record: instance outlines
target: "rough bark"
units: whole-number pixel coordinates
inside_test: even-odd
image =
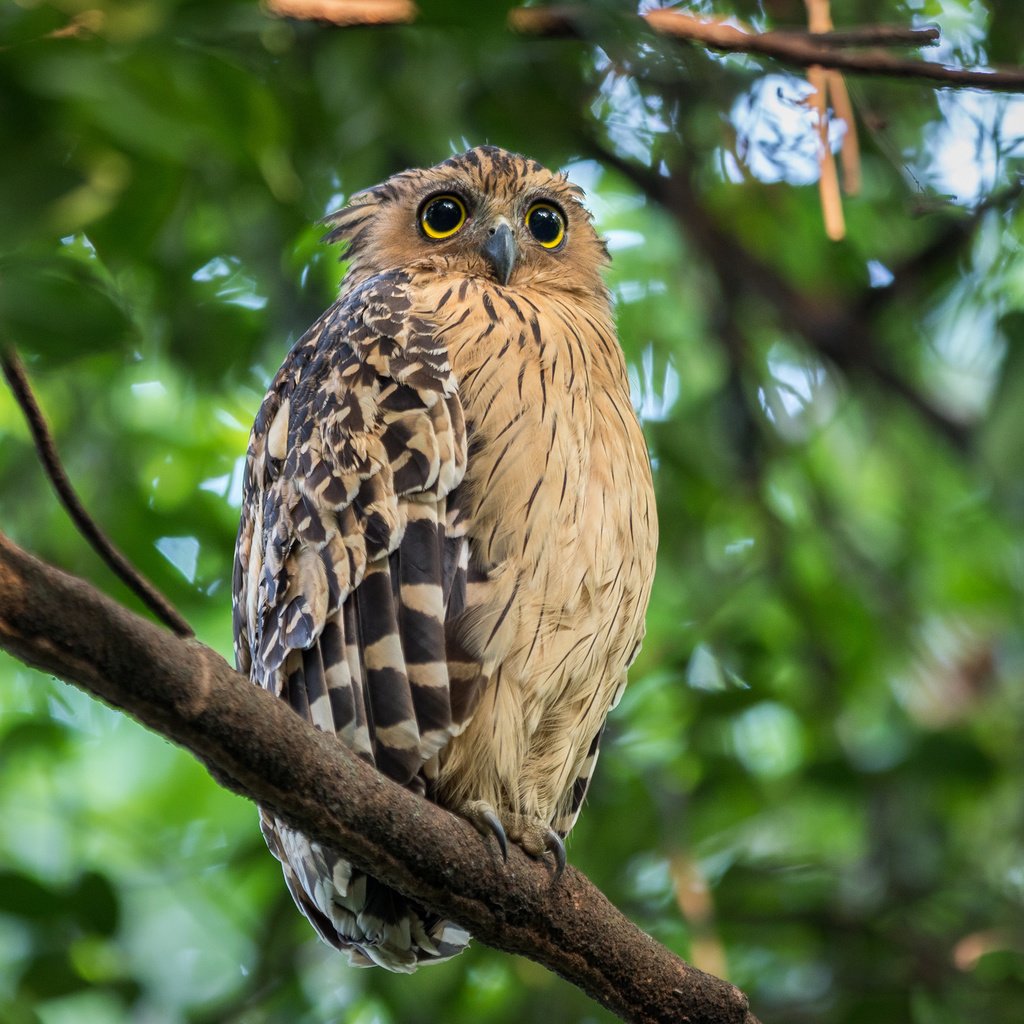
[[[281,702],[234,671],[219,655],[194,639],[181,639],[117,604],[83,581],[44,564],[0,534],[0,646],[26,663],[81,687],[192,752],[221,784],[260,803],[316,839],[342,849],[354,863],[404,893],[466,925],[479,940],[495,948],[527,956],[564,977],[628,1022],[756,1023],[744,995],[732,985],[686,964],[629,922],[582,874],[570,867],[555,885],[548,868],[513,848],[505,865],[495,847],[465,822],[390,782],[328,737],[310,727]]]

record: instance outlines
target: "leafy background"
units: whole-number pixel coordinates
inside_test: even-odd
[[[600,22],[592,42],[522,38],[505,30],[503,4],[426,3],[416,26],[345,31],[272,19],[258,5],[224,0],[8,0],[0,6],[0,332],[24,354],[70,473],[95,516],[216,649],[229,652],[229,575],[239,493],[239,459],[262,390],[289,345],[333,296],[342,269],[314,223],[356,189],[486,140],[528,153],[582,183],[615,257],[609,280],[656,471],[663,535],[646,645],[611,731],[569,855],[625,912],[673,950],[743,986],[764,1022],[1017,1022],[1024,1006],[1024,689],[1024,260],[1016,195],[1024,129],[1021,98],[883,79],[849,78],[863,149],[864,190],[845,202],[848,240],[831,244],[821,229],[814,141],[803,76],[767,60],[715,55]],[[0,1019],[11,1024],[604,1021],[609,1015],[536,965],[477,946],[450,964],[407,977],[349,970],[293,910],[249,804],[219,789],[189,756],[76,691],[0,655]],[[133,604],[73,531],[51,497],[11,397],[0,391],[0,526],[19,543]],[[977,65],[1024,60],[1024,5],[986,0],[835,0],[836,23],[940,24],[944,43],[929,58]],[[760,28],[803,24],[803,4],[782,0],[688,3],[691,12],[737,16]],[[664,208],[636,185],[630,166],[683,181],[688,202]],[[846,327],[843,337],[807,329],[809,314]]]

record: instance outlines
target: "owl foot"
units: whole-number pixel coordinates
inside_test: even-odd
[[[507,836],[501,821],[493,807],[485,801],[470,801],[460,811],[485,837],[489,834],[493,834],[501,851],[503,861],[507,862],[508,855]]]
[[[501,851],[503,860],[507,861],[509,840],[516,842],[530,857],[539,858],[548,852],[552,852],[555,862],[554,882],[560,878],[566,865],[566,854],[563,839],[542,819],[509,812],[501,818],[495,808],[485,801],[470,801],[458,811],[471,822],[484,836],[493,835]]]

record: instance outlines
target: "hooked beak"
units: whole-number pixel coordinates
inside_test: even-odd
[[[503,285],[507,285],[515,265],[518,253],[515,241],[510,227],[507,222],[501,220],[491,227],[489,236],[482,248],[482,253],[493,269],[497,278]]]

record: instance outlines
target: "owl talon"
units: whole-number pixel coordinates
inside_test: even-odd
[[[462,816],[466,817],[485,838],[489,835],[493,835],[498,844],[504,863],[508,858],[508,841],[505,828],[495,809],[488,803],[482,800],[469,802],[459,810]]]
[[[508,857],[508,849],[506,833],[502,824],[496,813],[492,809],[488,809],[481,814],[481,821],[488,826],[493,834],[497,842],[501,852],[503,861],[507,863]]]
[[[556,867],[553,877],[553,883],[558,881],[561,877],[566,866],[566,853],[564,843],[561,837],[555,832],[549,829],[545,835],[545,848],[554,855]]]

